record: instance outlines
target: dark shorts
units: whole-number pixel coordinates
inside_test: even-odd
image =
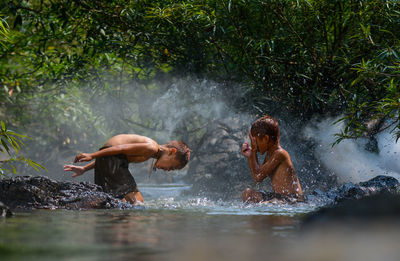
[[[263,200],[264,201],[276,200],[279,201],[283,203],[293,203],[304,202],[304,200],[303,198],[296,195],[291,195],[289,196],[280,194],[273,192],[267,192],[263,190],[258,191],[262,194]]]
[[[97,158],[95,162],[94,178],[95,184],[100,185],[105,192],[109,193],[118,198],[123,198],[127,194],[131,192],[137,192],[138,190],[137,185],[128,168],[129,164],[126,155],[121,155],[109,156],[105,157]]]

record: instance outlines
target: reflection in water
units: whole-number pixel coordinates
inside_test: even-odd
[[[295,229],[296,218],[288,216],[214,214],[210,215],[203,209],[164,209],[148,207],[128,210],[52,211],[39,210],[28,213],[17,213],[13,218],[1,220],[0,229],[0,257],[7,257],[11,260],[52,260],[56,259],[61,260],[124,260],[131,257],[139,257],[143,260],[152,260],[186,258],[186,253],[190,254],[194,246],[198,250],[216,246],[220,247],[208,252],[209,258],[220,252],[219,248],[228,250],[234,246],[239,250],[247,251],[253,249],[255,254],[263,249],[257,242],[267,242],[270,247],[286,237],[274,233],[275,231],[292,233]]]
[[[116,213],[112,212],[110,213],[106,213],[97,216],[98,222],[104,224],[100,226],[96,226],[95,233],[95,240],[100,244],[108,244],[114,246],[153,246],[160,242],[160,234],[158,229],[148,225],[152,223],[156,223],[156,217],[143,215],[132,215],[128,212]]]

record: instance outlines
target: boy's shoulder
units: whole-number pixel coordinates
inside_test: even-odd
[[[279,160],[290,159],[290,155],[289,154],[284,148],[280,147],[280,148],[276,150],[273,152],[273,156],[279,159]]]

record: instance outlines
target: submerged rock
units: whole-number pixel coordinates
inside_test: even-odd
[[[0,180],[0,201],[7,205],[12,209],[54,209],[58,208],[73,209],[111,208],[123,208],[131,206],[129,203],[123,203],[118,199],[107,193],[103,192],[101,187],[97,185],[85,182],[76,183],[70,182],[55,181],[43,176],[18,176],[13,178]]]
[[[8,207],[1,202],[0,203],[0,217],[8,217],[12,216],[12,213]]]

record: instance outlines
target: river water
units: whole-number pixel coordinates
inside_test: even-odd
[[[304,229],[301,224],[305,214],[318,208],[321,202],[311,202],[294,205],[245,205],[238,201],[225,202],[221,201],[211,201],[205,198],[197,198],[180,196],[181,192],[191,188],[183,184],[140,186],[146,200],[145,204],[132,209],[116,210],[37,210],[26,212],[16,212],[12,218],[0,219],[0,260],[251,260],[396,260],[400,260],[399,240],[400,228],[398,221],[378,220],[367,224],[351,223],[326,225]]]

